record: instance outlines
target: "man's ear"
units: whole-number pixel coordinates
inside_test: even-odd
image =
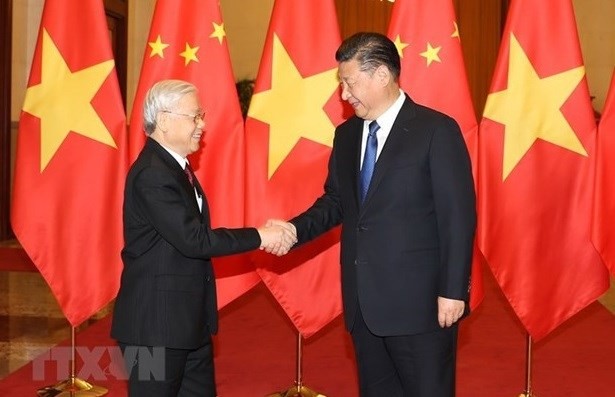
[[[168,131],[169,114],[161,111],[157,113],[156,118],[156,128],[162,132],[164,133]]]
[[[375,74],[378,80],[381,84],[383,86],[384,86],[388,85],[392,77],[390,70],[384,65],[379,65],[375,72]]]

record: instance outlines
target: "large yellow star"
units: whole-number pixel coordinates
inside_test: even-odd
[[[28,88],[26,92],[23,111],[40,118],[41,147],[40,170],[43,171],[62,143],[71,131],[115,148],[117,148],[112,136],[91,104],[92,100],[114,67],[114,60],[108,60],[73,73],[69,68],[55,44],[47,31],[43,28],[42,37],[42,50],[41,83]]]
[[[409,44],[401,41],[400,35],[397,35],[394,41],[394,43],[396,47],[399,54],[400,58],[403,58],[403,51]]]
[[[428,67],[434,61],[441,62],[441,61],[438,54],[441,49],[441,46],[439,46],[434,48],[428,41],[426,51],[420,53],[420,55],[426,58],[426,62]]]
[[[505,125],[503,169],[503,181],[507,177],[538,138],[585,156],[587,153],[574,131],[565,118],[560,109],[586,74],[583,66],[578,67],[541,79],[515,36],[511,33],[509,57],[507,89],[493,93],[488,96],[483,116]]]
[[[305,78],[301,76],[295,65],[278,37],[274,33],[273,42],[271,89],[254,94],[252,98],[248,114],[251,117],[269,124],[269,134],[268,176],[271,177],[302,136],[323,145],[332,146],[334,131],[334,126],[324,109],[325,104],[338,88],[337,67]]]
[[[179,54],[185,59],[184,63],[186,67],[191,61],[198,62],[200,61],[196,55],[196,54],[200,47],[199,46],[191,47],[187,42],[185,45],[185,50],[181,53]]]
[[[162,42],[161,37],[159,34],[155,42],[148,42],[149,47],[150,45],[151,50],[150,54],[150,58],[156,55],[157,55],[162,58],[164,58],[164,49],[165,49],[170,45]]]
[[[214,30],[209,37],[212,38],[217,38],[220,44],[222,44],[223,39],[226,35],[224,27],[224,23],[218,24],[217,25],[214,21],[212,23]]]

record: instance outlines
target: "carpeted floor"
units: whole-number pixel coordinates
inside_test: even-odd
[[[217,382],[220,397],[262,397],[288,388],[293,385],[296,371],[296,334],[285,316],[263,286],[259,286],[228,306],[221,313],[220,334],[215,338]],[[545,339],[533,346],[533,391],[539,397],[556,397],[615,396],[615,317],[598,303],[594,303]],[[523,392],[525,384],[525,333],[489,274],[485,272],[486,282],[486,296],[484,302],[461,326],[458,364],[457,397],[514,397]],[[305,385],[329,397],[357,397],[355,370],[350,340],[343,328],[342,319],[338,318],[318,334],[304,343],[303,380]],[[108,365],[115,344],[108,338],[110,319],[104,318],[77,336],[77,345],[88,356],[89,372],[100,379],[88,379],[92,383],[109,389],[109,396],[121,397],[126,395],[124,382],[116,379]],[[0,381],[0,393],[11,396],[35,396],[37,389],[53,383],[58,379],[56,361],[47,359],[42,367],[39,361],[24,367]],[[43,372],[44,380],[32,379]],[[91,368],[92,360],[100,368]]]

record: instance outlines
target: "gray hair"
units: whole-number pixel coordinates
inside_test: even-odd
[[[180,100],[186,95],[190,93],[195,93],[199,90],[192,84],[182,80],[163,80],[156,83],[150,88],[146,94],[143,105],[143,127],[146,134],[150,135],[155,131],[157,114],[162,111],[172,111]]]

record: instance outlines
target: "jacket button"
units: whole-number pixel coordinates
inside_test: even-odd
[[[208,284],[211,280],[211,275],[210,277],[209,275],[205,277],[205,280]]]

